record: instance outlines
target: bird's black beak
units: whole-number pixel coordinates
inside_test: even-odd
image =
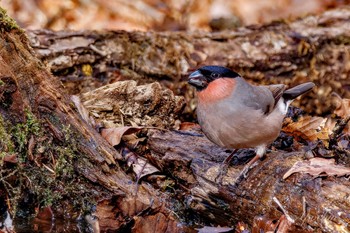
[[[189,84],[200,90],[206,87],[208,84],[207,80],[199,70],[196,70],[196,71],[190,74],[188,81]]]

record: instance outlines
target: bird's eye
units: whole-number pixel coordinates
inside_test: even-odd
[[[215,78],[214,79],[219,77],[219,74],[217,73],[211,73],[211,78]]]

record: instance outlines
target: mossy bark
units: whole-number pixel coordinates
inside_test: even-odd
[[[111,203],[114,207],[100,216],[102,229],[116,229],[129,222],[136,216],[146,210],[156,210],[166,216],[172,215],[160,200],[166,196],[147,185],[140,184],[136,194],[134,189],[137,185],[120,167],[117,161],[122,159],[121,155],[103,139],[97,131],[89,126],[80,116],[57,78],[53,77],[46,67],[36,56],[35,52],[30,46],[29,40],[22,30],[12,24],[5,12],[1,9],[0,21],[0,98],[1,167],[0,178],[2,208],[6,209],[14,216],[27,218],[34,213],[37,207],[51,206],[57,218],[76,218],[81,214],[86,215],[93,212],[93,206],[97,206],[97,213],[101,213],[101,202]],[[108,221],[106,217],[107,213],[121,216]],[[5,156],[14,156],[18,161],[6,161]],[[178,228],[175,223],[173,229],[176,233]],[[170,221],[176,220],[167,218],[166,224]],[[111,211],[116,207],[119,211]]]

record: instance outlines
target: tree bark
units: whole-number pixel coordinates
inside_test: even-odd
[[[250,171],[247,178],[241,181],[237,181],[237,176],[243,167],[241,159],[252,153],[248,150],[243,150],[238,153],[235,166],[230,166],[223,179],[223,185],[219,185],[215,180],[221,169],[220,163],[231,153],[218,147],[209,141],[201,134],[196,133],[172,132],[150,131],[148,141],[153,159],[159,162],[158,166],[172,175],[181,185],[185,186],[186,193],[184,199],[193,212],[201,216],[208,221],[223,226],[228,222],[234,222],[243,221],[252,226],[258,222],[259,217],[277,222],[283,216],[288,216],[293,223],[288,232],[350,232],[349,219],[350,209],[348,197],[350,193],[348,178],[323,177],[315,178],[309,175],[296,174],[286,179],[281,178],[291,168],[294,163],[305,160],[306,152],[301,151],[289,152],[279,150],[268,153],[266,158]],[[255,230],[261,229],[258,226]]]
[[[345,7],[328,11],[316,16],[308,16],[291,22],[287,21],[278,21],[265,25],[257,25],[239,28],[237,30],[212,33],[204,32],[127,32],[123,31],[107,32],[86,31],[74,32],[28,31],[31,44],[41,59],[50,66],[51,71],[62,79],[70,92],[74,94],[87,91],[98,86],[118,80],[127,79],[133,79],[143,83],[160,79],[177,93],[183,95],[187,89],[181,84],[173,86],[179,81],[183,81],[190,71],[205,64],[211,64],[226,66],[235,70],[251,81],[263,84],[270,83],[284,83],[292,86],[304,81],[311,80],[315,82],[318,87],[314,92],[310,93],[308,98],[295,102],[297,106],[301,106],[309,112],[320,114],[330,113],[331,101],[330,94],[334,91],[346,98],[350,97],[349,65],[350,7]],[[94,78],[89,77],[92,73]]]
[[[0,172],[2,205],[18,216],[22,213],[27,213],[26,218],[33,213],[35,207],[51,206],[57,218],[72,218],[79,215],[97,214],[100,218],[100,227],[104,230],[114,230],[119,229],[124,225],[128,226],[132,223],[139,222],[150,215],[164,219],[158,226],[161,233],[163,228],[171,232],[177,232],[181,228],[162,199],[169,199],[167,195],[144,183],[137,185],[130,176],[125,173],[117,161],[122,160],[122,156],[102,138],[98,132],[82,120],[58,79],[53,77],[43,64],[36,58],[27,38],[23,31],[17,27],[13,21],[7,18],[6,14],[2,11],[0,22],[1,31],[0,40],[0,93],[1,159],[2,168]],[[97,204],[97,210],[95,214],[92,206]],[[16,157],[12,161],[13,165],[7,161],[12,157]],[[10,207],[4,203],[10,202]]]

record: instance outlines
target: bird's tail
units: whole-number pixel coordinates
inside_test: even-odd
[[[283,95],[281,96],[283,97],[285,101],[292,100],[293,100],[299,96],[311,90],[315,85],[313,82],[307,82],[294,87],[284,91]]]

